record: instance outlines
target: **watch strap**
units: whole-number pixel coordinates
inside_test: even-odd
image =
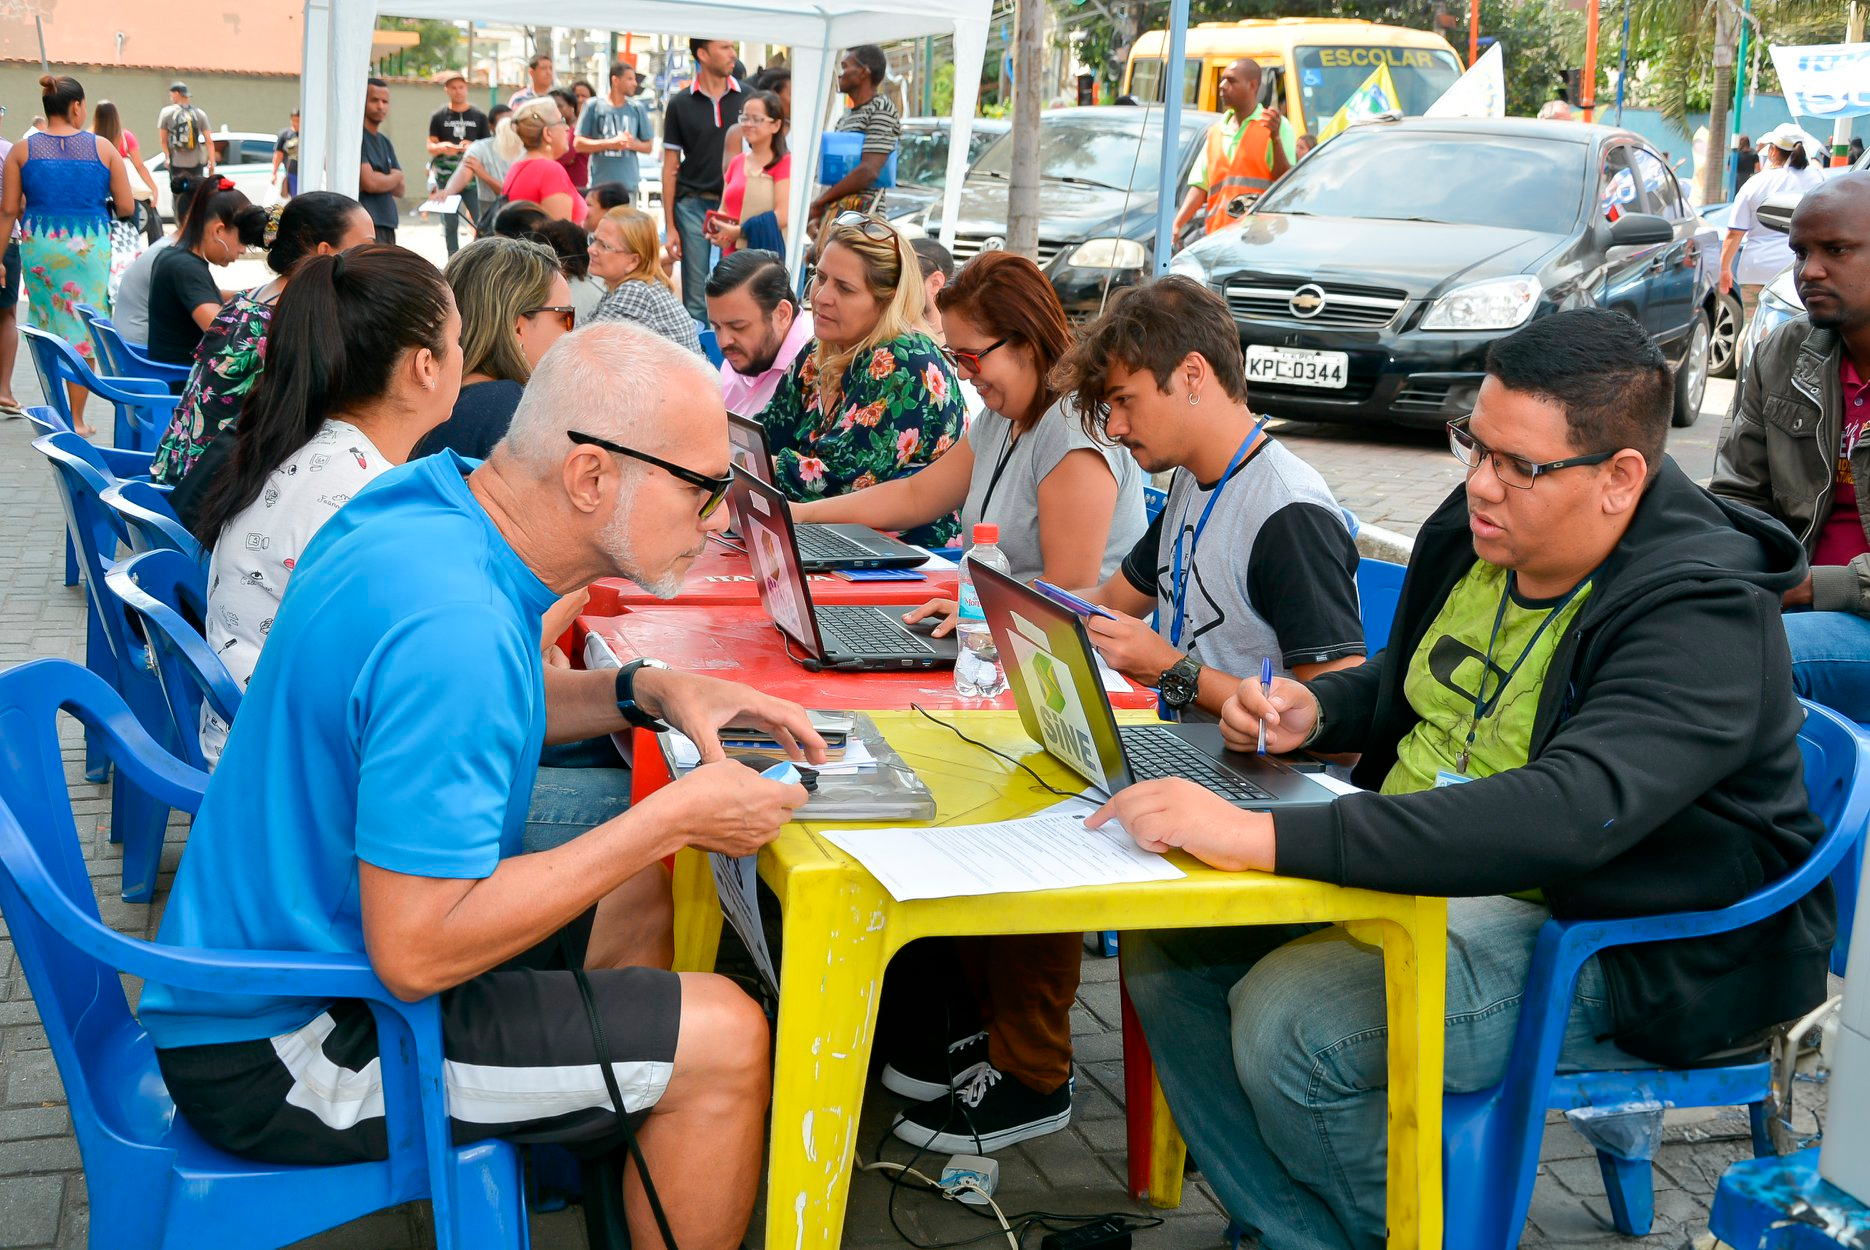
[[[663,667],[645,659],[638,659],[619,667],[615,681],[615,695],[618,711],[630,726],[658,733],[667,732],[671,727],[643,710],[637,703],[634,693],[634,682],[638,672],[647,667]]]

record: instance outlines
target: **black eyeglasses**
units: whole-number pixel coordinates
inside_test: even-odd
[[[896,230],[883,220],[856,210],[846,210],[833,219],[833,224],[838,227],[856,228],[866,237],[876,242],[888,242],[897,236]]]
[[[947,347],[940,348],[943,354],[955,367],[967,369],[971,373],[979,374],[981,367],[981,361],[1008,342],[1008,337],[1004,336],[977,352],[973,352]]]
[[[523,311],[521,315],[528,318],[542,314],[549,313],[558,315],[561,319],[565,330],[569,331],[573,329],[575,324],[576,310],[573,306],[541,306]]]
[[[661,469],[683,482],[708,492],[699,509],[699,519],[707,519],[718,509],[732,483],[732,476],[716,477],[705,475],[649,454],[576,430],[569,430],[568,437],[576,444],[593,446],[619,455],[636,459]]]
[[[1471,414],[1447,422],[1450,448],[1455,457],[1472,473],[1488,458],[1492,459],[1495,475],[1504,485],[1519,489],[1530,489],[1539,476],[1566,468],[1596,465],[1608,461],[1618,453],[1614,450],[1540,463],[1487,447],[1472,434],[1469,426]]]

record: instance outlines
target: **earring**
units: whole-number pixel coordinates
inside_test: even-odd
[[[1198,406],[1200,402],[1198,395],[1194,391],[1188,392],[1187,401],[1190,406]]]

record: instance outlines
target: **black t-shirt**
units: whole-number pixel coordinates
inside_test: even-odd
[[[289,126],[280,130],[276,138],[275,152],[286,156],[285,167],[288,174],[294,175],[298,174],[298,130]]]
[[[1736,152],[1736,167],[1737,171],[1736,190],[1758,171],[1760,157],[1757,151]]]
[[[470,105],[464,112],[455,112],[451,107],[444,107],[433,114],[429,126],[429,138],[450,143],[471,143],[489,135],[491,128],[486,114]],[[437,172],[444,177],[451,175],[458,167],[462,158],[459,154],[433,157],[431,163]]]
[[[178,245],[163,249],[152,262],[148,306],[149,348],[151,358],[167,363],[190,364],[204,331],[194,320],[193,310],[206,303],[218,307],[224,302],[207,260]]]
[[[521,385],[509,380],[492,380],[463,386],[449,419],[426,434],[413,449],[412,458],[434,454],[447,447],[470,459],[485,459],[506,433],[523,392]]]
[[[366,128],[362,131],[361,161],[382,175],[401,168],[393,146],[387,134],[380,131],[373,132]],[[361,193],[358,198],[369,214],[374,224],[393,230],[397,228],[400,216],[396,197],[387,192]]]
[[[699,197],[718,202],[724,189],[723,160],[725,131],[736,123],[746,92],[736,80],[729,79],[729,90],[717,100],[690,88],[677,92],[665,105],[664,146],[682,152],[674,192],[677,197]]]

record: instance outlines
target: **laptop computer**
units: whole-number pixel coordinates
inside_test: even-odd
[[[920,549],[865,526],[854,524],[801,524],[795,526],[802,563],[807,572],[823,572],[838,569],[909,569],[927,562],[928,554]],[[762,423],[730,412],[729,431],[732,464],[772,486],[772,458]]]
[[[813,605],[786,499],[778,490],[736,467],[727,500],[735,523],[747,549],[760,601],[777,628],[803,653],[792,656],[809,670],[830,669],[857,671],[953,667],[957,645],[954,637],[934,638],[904,625],[900,617],[927,599],[889,605]]]
[[[1274,757],[1226,750],[1217,724],[1117,724],[1081,619],[1075,612],[991,568],[974,565],[972,574],[984,613],[1003,661],[1024,728],[1035,741],[1085,780],[1111,794],[1135,782],[1165,777],[1185,778],[1207,787],[1241,809],[1264,810],[1330,803],[1337,795]]]

